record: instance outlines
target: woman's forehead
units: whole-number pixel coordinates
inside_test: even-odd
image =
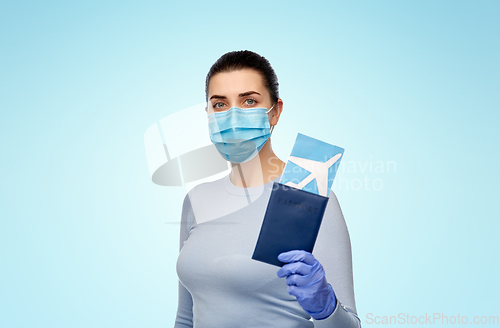
[[[241,94],[242,92],[253,91],[259,92],[262,96],[264,92],[267,93],[262,76],[258,71],[251,69],[243,69],[235,71],[218,73],[212,76],[209,83],[208,94],[209,92],[209,98],[213,95],[229,96]]]

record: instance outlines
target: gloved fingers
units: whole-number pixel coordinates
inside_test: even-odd
[[[312,290],[315,289],[319,290],[320,289],[324,289],[328,283],[324,274],[318,274],[312,275],[302,276],[295,274],[296,275],[291,275],[287,277],[287,284],[295,285],[301,287],[308,288]]]
[[[296,297],[299,302],[303,302],[307,300],[309,300],[313,302],[316,297],[315,295],[315,291],[302,287],[295,286],[291,285],[293,286],[287,286],[288,295],[289,294]]]
[[[301,299],[302,299],[302,295],[300,287],[299,287],[292,285],[288,285],[287,290],[289,295],[295,296],[298,300]]]
[[[299,275],[308,275],[311,273],[312,267],[302,262],[294,262],[292,263],[286,264],[281,267],[278,271],[277,274],[280,278],[290,275],[298,274]]]
[[[302,276],[297,274],[293,274],[288,276],[287,275],[286,281],[287,285],[291,286],[304,287],[311,287],[311,289],[318,288],[320,288],[320,283],[322,279],[321,277],[313,281],[311,276]],[[312,285],[318,285],[318,287],[312,287]]]
[[[302,250],[292,250],[287,252],[283,252],[278,255],[278,260],[285,263],[300,261],[305,263],[309,265],[312,265],[317,261],[313,255],[309,252]]]

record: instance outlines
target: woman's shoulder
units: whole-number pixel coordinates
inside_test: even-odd
[[[191,187],[186,194],[184,198],[189,198],[191,202],[195,201],[198,199],[204,199],[216,193],[220,193],[224,189],[224,185],[223,181],[227,176],[223,176],[214,180],[201,182]]]
[[[337,197],[333,190],[330,189],[329,191],[328,198],[328,204],[327,206],[333,207],[337,210],[340,210],[340,205]]]
[[[325,225],[333,227],[336,227],[332,229],[337,229],[341,227],[346,229],[346,224],[340,204],[338,199],[336,195],[333,190],[330,190],[328,197],[329,198],[327,204],[324,215]]]
[[[225,197],[227,196],[224,187],[224,177],[210,181],[206,181],[198,184],[190,189],[186,194],[184,199],[184,203],[187,210],[191,211],[196,218],[196,222],[199,223],[210,220],[218,216],[221,208],[226,201]]]

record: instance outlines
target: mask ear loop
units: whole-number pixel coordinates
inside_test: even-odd
[[[272,136],[272,133],[274,129],[274,124],[270,129],[270,133]],[[274,107],[274,104],[266,113],[266,114],[270,112]]]

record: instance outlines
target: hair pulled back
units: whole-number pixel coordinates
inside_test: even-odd
[[[205,87],[206,98],[208,102],[208,87],[211,77],[217,73],[228,72],[244,69],[253,69],[257,71],[262,75],[265,87],[270,94],[272,102],[276,103],[279,98],[279,87],[277,75],[268,60],[264,57],[254,52],[247,50],[237,51],[229,52],[223,55],[213,64],[208,73],[206,78]]]

